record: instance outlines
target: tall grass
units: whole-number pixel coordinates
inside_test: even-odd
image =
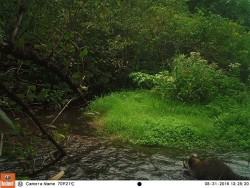
[[[185,104],[183,103],[163,100],[150,91],[146,90],[137,90],[137,91],[113,93],[107,96],[94,100],[88,108],[88,112],[99,112],[93,121],[98,125],[99,134],[107,136],[124,141],[137,144],[156,146],[163,146],[177,148],[197,148],[197,147],[217,149],[222,148],[228,148],[235,147],[243,149],[250,149],[250,135],[249,124],[247,114],[245,118],[239,117],[234,113],[235,117],[226,117],[228,113],[236,109],[237,105],[231,108],[223,109],[225,105],[214,103],[206,106]],[[242,111],[247,112],[247,106],[238,113],[239,115]],[[239,122],[237,125],[231,122]]]

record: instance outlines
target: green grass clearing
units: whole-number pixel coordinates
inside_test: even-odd
[[[234,122],[235,119],[239,118],[238,115],[243,113],[249,109],[240,109],[239,114],[235,113],[231,120],[227,115],[235,106],[222,112],[223,106],[212,104],[206,106],[183,104],[185,103],[167,101],[160,99],[157,95],[150,91],[146,90],[135,90],[137,91],[113,93],[107,96],[94,100],[88,108],[88,113],[93,112],[97,114],[92,123],[96,125],[99,134],[108,137],[135,144],[154,146],[161,146],[175,148],[193,148],[228,149],[233,148],[249,150],[250,140],[249,121],[248,116],[243,117],[245,124],[227,124],[227,120]]]

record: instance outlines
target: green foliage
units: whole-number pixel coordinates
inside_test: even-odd
[[[0,75],[1,80],[3,81],[5,85],[11,85],[10,89],[16,93],[18,97],[22,98],[22,100],[28,104],[39,104],[42,108],[59,109],[63,107],[68,101],[67,97],[70,97],[71,92],[67,84],[61,82],[59,78],[54,76],[51,72],[46,71],[46,69],[35,64],[29,61],[25,61],[19,68],[18,74],[17,76],[18,80],[12,79],[15,75],[15,68],[9,70],[6,74]],[[5,97],[0,98],[0,103],[3,108],[15,108],[16,104]],[[72,76],[72,81],[76,81],[80,77]],[[19,84],[16,84],[16,81],[19,81]]]
[[[59,84],[57,85],[53,85],[49,87],[52,87],[48,89],[48,96],[44,98],[48,104],[50,104],[51,107],[55,109],[61,109],[68,101],[68,99],[64,97],[66,97],[71,92],[68,87],[64,84]]]
[[[53,137],[58,143],[62,143],[66,140],[68,139],[69,129],[70,125],[68,124],[62,124],[64,125],[60,126],[60,128],[53,129],[49,131],[50,133]]]
[[[244,0],[240,0],[235,2],[222,0],[218,1],[199,1],[207,11],[197,11],[191,13],[186,0],[150,1],[152,0],[122,1],[97,0],[93,2],[88,0],[72,1],[43,1],[31,0],[24,5],[27,10],[15,41],[16,46],[29,50],[34,50],[42,57],[46,57],[53,60],[58,67],[71,77],[72,82],[90,90],[94,95],[130,87],[131,84],[126,76],[132,72],[145,72],[149,75],[165,70],[170,70],[170,65],[175,56],[182,54],[190,54],[190,52],[198,52],[211,64],[217,63],[218,69],[223,69],[226,75],[237,77],[248,84],[249,79],[250,51],[250,35],[247,28],[241,25],[242,21],[228,19],[224,18],[222,14],[204,13],[216,8],[225,10],[224,13],[236,13],[240,15],[240,20],[246,20],[249,16],[247,11],[239,12],[238,7],[244,8]],[[60,80],[46,70],[32,62],[22,62],[10,56],[5,57],[1,55],[1,60],[5,66],[0,67],[1,80],[20,94],[28,103],[50,101],[56,106],[72,96],[67,87],[60,84],[60,89],[54,89],[52,85],[57,85]],[[17,14],[15,1],[0,1],[0,36],[5,42],[16,20]],[[185,100],[193,101],[191,91],[182,91],[183,95],[178,95]],[[173,86],[170,82],[160,83],[169,87],[158,87],[162,90]],[[148,82],[143,82],[147,88],[153,86]],[[197,100],[209,100],[199,95]],[[163,78],[165,73],[159,73]],[[191,6],[196,7],[196,2]],[[31,90],[34,85],[36,90]],[[200,93],[205,92],[205,87]],[[28,87],[27,81],[31,82]],[[165,90],[162,94],[166,95]]]
[[[215,65],[208,65],[207,61],[201,58],[199,53],[192,52],[190,57],[188,57],[181,55],[174,59],[171,72],[165,71],[159,73],[154,75],[149,75],[142,72],[129,74],[131,78],[132,76],[133,81],[139,85],[145,84],[154,86],[154,89],[159,93],[165,98],[177,99],[185,102],[194,103],[207,103],[216,97],[223,96],[232,96],[236,95],[240,92],[245,91],[245,86],[235,77],[229,77],[224,74],[221,70],[217,70]]]
[[[156,80],[155,76],[151,75],[141,72],[133,72],[135,73],[131,73],[130,72],[129,77],[132,78],[135,83],[139,86],[141,86],[151,88],[155,85],[157,81]],[[168,72],[166,71],[167,72],[162,72],[159,74],[167,74],[168,77]]]
[[[18,176],[17,175],[16,180],[31,180],[30,177],[24,176]]]
[[[232,117],[237,124],[226,125],[213,115],[211,115],[211,108],[205,106],[184,104],[179,102],[172,103],[161,99],[151,91],[145,90],[136,90],[138,91],[128,92],[113,93],[107,96],[94,100],[90,105],[87,112],[94,112],[99,115],[94,119],[94,123],[102,136],[105,135],[112,138],[136,144],[171,147],[178,148],[196,148],[213,149],[213,150],[222,148],[227,149],[233,148],[244,149],[250,149],[248,144],[249,142],[249,124],[246,126],[245,122],[241,121],[235,116]],[[240,109],[241,105],[237,104],[231,109],[227,108],[224,103],[224,107],[220,113],[221,117],[228,113],[232,113],[236,106]],[[249,109],[250,103],[248,105],[242,108],[245,112]],[[215,107],[216,103],[213,104]]]
[[[80,52],[80,56],[81,58],[85,57],[88,53],[88,51],[89,50],[85,49]]]
[[[236,95],[240,92],[243,92],[245,89],[244,85],[235,77],[229,77],[224,74],[222,69],[216,70],[213,66],[215,65],[208,65],[206,60],[202,59],[199,54],[193,52],[189,58],[184,56],[180,56],[174,60],[173,65],[173,72],[172,72],[174,80],[174,95],[183,101],[190,102],[203,102],[207,103],[216,97],[223,96],[232,96]]]
[[[192,12],[199,11],[203,11],[207,13],[215,13],[220,15],[243,24],[249,27],[250,25],[249,16],[250,18],[250,4],[249,0],[218,0],[214,1],[206,0],[189,0],[188,2],[189,8]]]
[[[191,53],[191,55],[188,59],[184,56],[180,56],[174,60],[173,65],[173,75],[175,79],[175,88],[174,95],[181,100],[187,102],[206,102],[210,100],[217,92],[218,94],[217,87],[218,81],[216,78],[218,74],[217,71],[212,69],[208,66],[206,61],[202,59],[198,53]]]

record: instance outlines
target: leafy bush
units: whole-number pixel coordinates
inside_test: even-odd
[[[208,65],[207,61],[202,58],[199,53],[192,52],[189,57],[184,56],[186,55],[181,55],[174,59],[172,66],[172,72],[164,71],[154,75],[149,75],[141,72],[137,73],[131,73],[130,76],[133,80],[133,81],[139,85],[152,85],[155,90],[161,94],[163,98],[170,97],[173,99],[177,99],[185,102],[194,103],[205,103],[210,102],[213,98],[226,95],[231,96],[236,95],[240,92],[245,90],[245,86],[242,84],[238,78],[226,76],[223,70],[217,69],[215,64]]]
[[[236,94],[241,91],[245,91],[245,85],[241,84],[239,79],[235,77],[228,77],[221,69],[217,70],[215,65],[208,65],[206,60],[202,59],[199,53],[192,52],[190,57],[187,58],[186,56],[182,55],[176,58],[173,63],[174,68],[172,74],[175,79],[174,86],[174,95],[179,99],[186,102],[207,102],[211,101],[215,97],[227,95],[232,96]]]

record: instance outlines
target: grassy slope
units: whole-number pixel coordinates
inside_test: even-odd
[[[227,118],[223,118],[226,113],[220,113],[220,116],[216,115],[216,119],[214,115],[220,106],[196,106],[162,100],[150,91],[144,90],[136,90],[138,91],[128,92],[113,93],[110,95],[96,100],[92,102],[88,110],[90,112],[98,112],[100,115],[94,119],[94,123],[100,125],[98,126],[99,132],[103,135],[109,136],[111,135],[116,139],[133,143],[140,144],[178,148],[188,148],[192,149],[197,147],[210,149],[219,148],[226,148],[235,147],[243,149],[249,149],[250,140],[249,126],[233,125],[227,126],[219,124],[222,120],[224,125]]]

